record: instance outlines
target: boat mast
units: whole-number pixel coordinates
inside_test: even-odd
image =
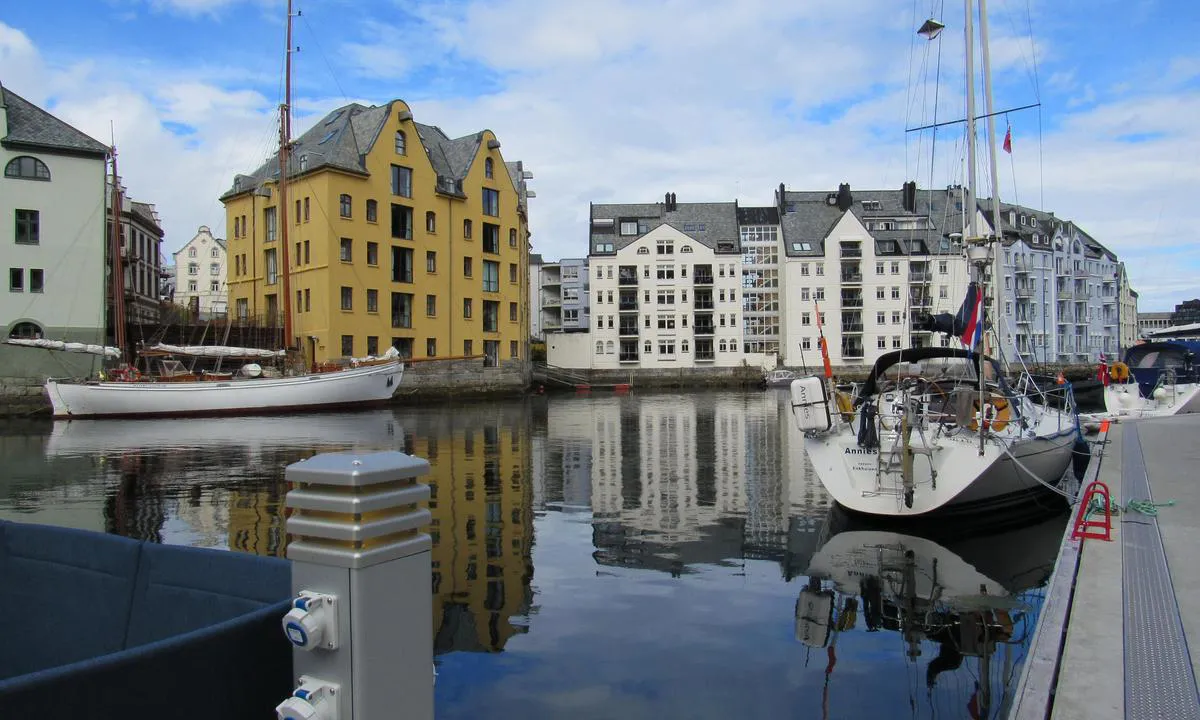
[[[998,180],[998,174],[990,65],[989,30],[986,0],[979,0],[979,19],[985,106],[990,173],[993,237],[989,244],[993,247],[992,266],[993,290],[995,294],[992,317],[997,320],[1001,317],[1002,299],[1000,278],[1002,270],[999,260],[1002,243],[1001,220]],[[998,353],[1002,361],[1004,352],[998,322],[993,321]]]
[[[986,289],[984,270],[988,260],[989,246],[985,239],[980,237],[977,226],[976,187],[976,120],[974,86],[974,44],[973,9],[971,0],[964,0],[965,13],[966,85],[966,112],[968,169],[965,210],[968,215],[966,245],[967,258],[971,268],[971,279],[978,284],[978,294],[983,295]],[[979,456],[984,455],[986,433],[983,420],[985,408],[986,374],[986,357],[980,357],[978,367],[978,409]],[[980,298],[984,311],[980,319],[981,323],[986,317],[986,303]]]
[[[282,267],[284,339],[285,349],[293,346],[293,327],[291,305],[289,247],[287,212],[287,180],[289,161],[289,149],[291,133],[291,64],[292,42],[292,0],[288,0],[287,13],[285,64],[285,99],[280,108],[280,134],[279,161],[278,206],[277,217]]]
[[[112,280],[111,284],[112,298],[112,320],[114,328],[114,343],[121,352],[121,362],[128,362],[126,346],[126,316],[124,302],[124,270],[122,258],[123,244],[121,238],[121,216],[123,201],[121,196],[117,166],[117,152],[114,144],[111,148],[112,161],[111,224]]]

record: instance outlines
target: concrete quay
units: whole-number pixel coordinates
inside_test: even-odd
[[[1094,479],[1106,484],[1121,511],[1112,517],[1112,539],[1073,540],[1069,523],[1009,716],[1012,720],[1062,720],[1118,718],[1200,719],[1200,698],[1196,680],[1200,649],[1200,434],[1200,414],[1113,423],[1097,448],[1084,483]],[[1141,505],[1145,512],[1128,506],[1131,501],[1152,502],[1158,506]],[[1090,520],[1102,519],[1102,513],[1091,513]]]

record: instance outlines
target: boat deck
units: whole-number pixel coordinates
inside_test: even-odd
[[[1107,484],[1114,499],[1124,507],[1131,501],[1176,502],[1153,516],[1129,509],[1114,517],[1112,540],[1071,541],[1068,528],[1025,672],[1010,717],[1073,720],[1077,718],[1200,718],[1200,700],[1196,680],[1200,643],[1200,565],[1194,557],[1200,545],[1200,414],[1112,424],[1100,459],[1088,472]]]

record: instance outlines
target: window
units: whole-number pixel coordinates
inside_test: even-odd
[[[939,299],[948,299],[948,287],[944,285],[939,286]]]
[[[264,218],[265,242],[272,242],[276,240],[276,208],[272,207],[268,207],[263,210]]]
[[[899,274],[900,270],[900,262],[891,262],[890,267],[890,272],[894,275]]]
[[[509,235],[509,245],[512,249],[517,247],[517,230],[514,228],[510,228]]]
[[[665,254],[669,255],[674,254],[673,240],[659,239],[656,245],[656,254],[662,255]]]
[[[499,239],[500,226],[484,222],[483,227],[482,248],[485,253],[499,254],[500,250]]]
[[[310,198],[306,196],[303,200],[303,222],[307,223],[310,219]]]
[[[294,223],[298,225],[301,224],[302,218],[301,211],[302,201],[299,199],[295,199],[295,204]]]
[[[673,356],[675,353],[675,340],[660,340],[658,344],[658,352],[663,355]]]
[[[264,250],[264,263],[266,278],[266,284],[271,285],[275,284],[278,280],[278,269],[276,251],[275,249]],[[189,274],[196,274],[191,272],[193,267],[189,266]]]
[[[662,280],[670,280],[675,278],[675,267],[672,265],[659,265],[657,268],[657,279]]]
[[[877,324],[886,324],[886,313],[883,311],[877,311]]]
[[[825,287],[817,287],[814,291],[814,300],[820,301],[825,299]]]
[[[810,263],[801,263],[800,269],[801,271],[801,276],[810,276]]]
[[[492,158],[486,158],[484,165],[485,178],[490,179],[494,179],[494,164]]]
[[[484,187],[482,197],[482,208],[485,215],[496,217],[500,215],[499,200],[499,191]]]
[[[898,325],[902,323],[902,312],[895,309],[892,313],[892,324],[896,324]]]
[[[47,166],[40,160],[31,156],[21,156],[11,160],[6,166],[4,174],[6,178],[13,178],[50,181],[51,177]]]
[[[473,258],[469,257],[463,257],[463,276],[469,278],[473,276]]]
[[[368,241],[366,247],[366,261],[369,266],[378,266],[378,243],[370,241]]]
[[[948,274],[948,261],[939,261],[938,266],[938,272],[943,275]]]
[[[303,244],[303,249],[304,263],[309,265],[310,261],[310,240],[305,240]],[[243,258],[243,267],[245,267],[245,262]]]
[[[220,254],[219,249],[215,247],[211,250],[210,255],[213,258],[219,258]]]
[[[210,292],[219,292],[221,283],[219,280],[212,280],[210,283]],[[32,280],[31,283],[32,286]]]
[[[350,195],[346,194],[341,194],[339,197],[339,215],[343,218],[350,218],[352,211],[352,200]]]
[[[489,340],[484,340],[484,367],[494,367],[498,366],[499,348],[499,341]]]
[[[880,275],[884,274],[884,262],[876,262],[875,269],[875,273]]]
[[[901,336],[892,336],[892,349],[901,349]]]
[[[650,340],[646,340],[644,344],[644,353],[648,355],[652,353],[652,343]]]
[[[811,314],[808,312],[801,312],[801,323],[803,326],[807,326],[811,325]]]
[[[432,211],[427,211],[425,215],[426,232],[431,234],[436,233],[436,214]]]
[[[824,276],[824,267],[823,263],[817,262],[819,263],[815,263],[815,275],[820,276]]]
[[[340,249],[339,258],[341,262],[352,262],[352,239],[348,238],[340,238]]]
[[[436,251],[426,251],[426,270],[428,274],[435,274],[437,271],[437,258]]]
[[[412,170],[406,167],[395,165],[391,165],[391,189],[393,195],[402,197],[411,198],[412,194]]]
[[[807,287],[803,287],[801,290],[801,301],[808,301],[810,298],[810,289]]]
[[[391,204],[391,234],[392,238],[411,240],[413,231],[413,210],[409,207],[397,204]]]
[[[23,268],[10,268],[10,292],[24,292],[24,272]]]
[[[437,357],[437,342],[436,338],[427,338],[426,343],[426,353],[427,357]]]
[[[426,315],[429,317],[436,317],[437,313],[437,296],[432,294],[427,294],[426,299]]]
[[[518,278],[517,265],[514,263],[509,263],[509,283],[518,283]]]
[[[371,223],[377,223],[377,215],[378,205],[376,200],[370,199],[366,201],[366,220]]]
[[[469,340],[464,340],[463,345],[464,350],[463,351],[464,356],[468,356],[469,357],[473,355],[473,341],[468,339]]]
[[[199,264],[194,262],[188,264],[188,275],[198,275],[199,271]]]
[[[190,280],[188,283],[188,291],[192,292],[196,292],[198,289],[198,282],[194,280]]]
[[[235,216],[234,231],[234,237],[237,238],[241,237],[240,217]]]
[[[634,236],[638,234],[638,223],[635,221],[622,221],[620,224],[620,234],[623,236]]]
[[[392,247],[392,257],[391,278],[393,282],[413,283],[413,250],[409,248]]]
[[[341,335],[341,354],[345,357],[353,357],[354,353],[353,350],[353,335]]]
[[[471,239],[472,237],[473,225],[472,220],[466,218],[463,222],[463,239]]]
[[[303,292],[304,294],[304,312],[309,312],[311,309],[311,293],[310,289],[305,288]],[[244,300],[239,300],[239,302],[244,302]]]
[[[499,292],[499,263],[492,261],[483,261],[483,290],[486,292]]]
[[[352,311],[352,306],[353,290],[351,287],[343,286],[340,289],[340,309],[344,311]]]
[[[395,135],[394,146],[396,155],[406,155],[406,134],[402,131],[397,131]]]
[[[220,273],[221,267],[219,263],[210,263],[210,275],[219,275]]]
[[[391,295],[391,324],[393,328],[412,328],[412,313],[413,295],[408,293],[399,293],[393,292]]]
[[[40,243],[40,214],[38,210],[20,209],[15,209],[15,243],[20,244],[36,245]]]
[[[891,299],[895,300],[900,298],[900,287],[891,287]]]
[[[510,357],[514,359],[519,359],[519,342],[513,339],[510,343]],[[608,353],[613,354],[613,343],[611,340],[607,342],[609,346]]]
[[[877,348],[882,349],[886,349],[886,336],[877,336]]]
[[[373,314],[378,313],[378,289],[366,289],[367,312]]]
[[[509,316],[510,322],[518,322],[518,304],[515,302],[509,302]],[[610,317],[610,327],[611,325],[611,315]]]
[[[495,301],[483,300],[483,330],[486,332],[498,332],[499,302]]]

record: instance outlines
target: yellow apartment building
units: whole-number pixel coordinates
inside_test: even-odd
[[[418,123],[403,100],[379,106],[348,105],[332,111],[291,143],[284,212],[279,206],[279,167],[277,155],[249,175],[236,175],[231,189],[221,196],[227,222],[229,310],[237,317],[279,323],[284,301],[283,273],[289,269],[293,336],[289,344],[301,350],[307,363],[379,354],[392,344],[406,358],[483,357],[489,365],[527,357],[529,330],[528,254],[527,179],[533,176],[518,162],[505,163],[497,137],[488,129],[452,140],[436,126]]]

